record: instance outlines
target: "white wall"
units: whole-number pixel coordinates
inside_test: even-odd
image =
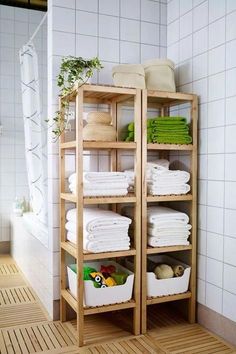
[[[71,0],[48,0],[48,37],[49,41],[48,50],[49,73],[48,80],[49,89],[48,102],[49,115],[51,118],[57,109],[58,90],[56,86],[56,77],[62,56],[73,55],[87,57],[98,56],[102,61],[104,68],[98,75],[94,77],[93,82],[112,84],[111,68],[118,63],[137,63],[155,57],[166,57],[166,1],[146,0],[81,0],[77,1]],[[59,251],[59,199],[58,192],[59,188],[58,181],[59,176],[58,165],[58,145],[52,142],[52,137],[49,138],[49,228],[52,251],[56,257]],[[100,156],[100,167],[107,163],[107,157]]]
[[[167,17],[167,49],[168,57],[178,64],[177,75],[178,91],[193,92],[199,95],[200,99],[199,136],[200,141],[199,160],[199,218],[198,277],[198,302],[236,322],[235,304],[236,300],[236,262],[235,258],[236,248],[236,117],[236,0],[172,0],[168,2]]]
[[[28,191],[25,160],[23,123],[21,97],[19,53],[20,47],[27,42],[29,38],[39,23],[44,13],[39,11],[35,11],[7,6],[0,5],[0,123],[3,127],[3,133],[0,137],[0,241],[10,241],[10,214],[12,210],[12,204],[16,196],[20,197],[24,196],[28,199]],[[42,77],[46,77],[46,27],[44,26],[35,38],[35,45],[39,55],[40,73]],[[41,91],[47,93],[47,88],[45,84]],[[44,106],[47,103],[44,94]]]

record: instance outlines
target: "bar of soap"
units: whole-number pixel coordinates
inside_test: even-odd
[[[111,275],[114,280],[115,280],[117,285],[123,285],[125,283],[128,276],[128,274],[119,272],[115,272],[117,273],[112,273]]]

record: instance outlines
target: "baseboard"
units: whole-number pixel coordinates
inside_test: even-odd
[[[198,323],[200,324],[211,331],[215,333],[230,343],[234,345],[236,345],[236,322],[234,322],[218,313],[210,309],[203,305],[199,304],[198,305],[197,315],[198,317]]]
[[[10,241],[2,241],[4,242],[0,242],[0,254],[10,254]]]

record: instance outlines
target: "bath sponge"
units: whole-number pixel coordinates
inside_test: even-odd
[[[157,266],[156,267],[154,270],[155,276],[156,274],[157,279],[166,279],[174,277],[174,272],[171,266],[170,266],[166,264],[161,264]]]
[[[172,266],[172,267],[174,274],[175,277],[181,277],[184,273],[184,267],[181,265],[176,265]]]

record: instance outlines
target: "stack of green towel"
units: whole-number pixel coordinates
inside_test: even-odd
[[[185,117],[158,117],[157,118],[147,119],[147,143],[155,143],[178,144],[189,144],[192,142],[192,138],[189,133],[189,126]],[[128,125],[127,130],[127,134],[124,141],[134,141],[134,124],[133,122]]]

